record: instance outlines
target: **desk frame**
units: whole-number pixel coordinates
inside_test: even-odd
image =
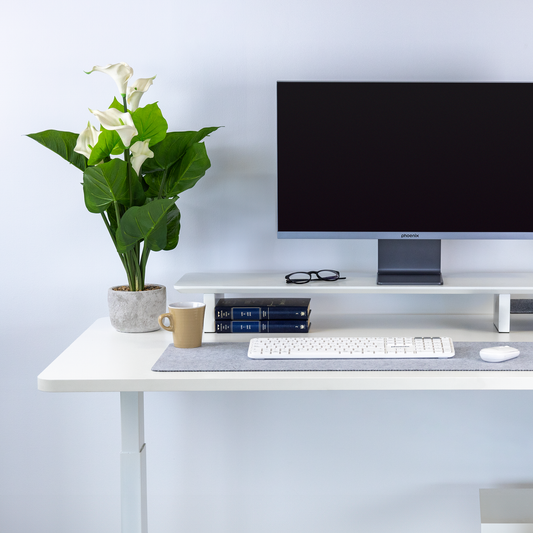
[[[144,435],[144,392],[120,392],[121,423],[121,440],[122,444],[121,455],[121,515],[122,533],[146,533],[148,529],[147,512],[146,456],[146,447]]]
[[[254,372],[152,372],[151,368],[172,339],[164,330],[142,334],[117,333],[111,326],[107,317],[98,320],[38,376],[38,389],[47,392],[120,392],[121,426],[121,509],[123,533],[147,533],[146,447],[144,433],[144,391],[216,391],[337,390],[533,390],[533,372],[472,371],[410,372]],[[356,314],[359,327],[375,334],[405,329],[405,321],[415,322],[418,333],[439,334],[446,333],[457,341],[479,340],[501,342],[503,336],[488,325],[487,316],[460,316],[455,323],[445,316],[425,316],[407,317],[400,315],[369,317]],[[249,341],[249,336],[242,334],[204,334],[204,343],[215,339],[219,342]],[[531,340],[531,330],[504,335],[504,341]],[[321,318],[316,316],[313,335],[324,335]],[[360,334],[359,330],[341,330],[342,334]]]

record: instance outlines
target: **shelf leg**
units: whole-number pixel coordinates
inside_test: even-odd
[[[121,454],[121,533],[147,533],[147,502],[146,479],[146,446],[144,442],[144,398],[142,392],[120,392],[122,449]]]
[[[480,489],[481,533],[533,533],[533,489],[523,488],[519,489]]]
[[[215,332],[215,321],[214,310],[216,303],[219,299],[224,297],[224,293],[216,293],[210,294],[206,293],[208,294],[204,294],[204,303],[206,304],[204,322],[204,332],[209,333]]]
[[[494,294],[494,324],[497,330],[501,333],[510,333],[510,312],[511,294]]]

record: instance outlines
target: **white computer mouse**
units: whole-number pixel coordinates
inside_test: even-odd
[[[521,353],[518,349],[508,346],[497,346],[485,348],[480,350],[480,356],[484,361],[489,362],[503,362],[517,357]]]

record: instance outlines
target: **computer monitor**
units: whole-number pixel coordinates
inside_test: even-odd
[[[522,82],[284,82],[277,83],[278,214],[278,238],[378,239],[378,283],[407,284],[441,284],[441,239],[533,239],[533,215],[530,208],[533,177],[533,84]]]

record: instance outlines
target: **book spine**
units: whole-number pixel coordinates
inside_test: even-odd
[[[310,330],[308,321],[285,320],[265,321],[247,321],[241,320],[237,321],[223,320],[215,320],[216,333],[306,333]]]
[[[308,311],[307,307],[277,307],[273,306],[269,307],[227,307],[217,306],[215,309],[215,320],[242,320],[246,321],[255,320],[303,320],[308,318]]]

